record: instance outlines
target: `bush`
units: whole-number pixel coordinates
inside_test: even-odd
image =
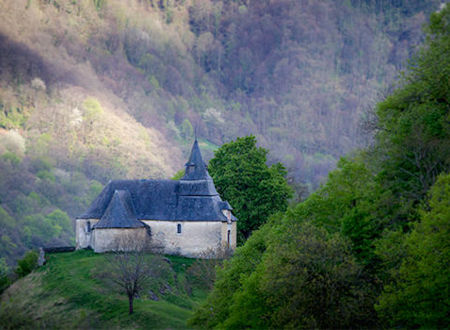
[[[23,277],[32,272],[37,266],[38,259],[38,255],[36,251],[29,251],[25,254],[24,258],[18,261],[18,266],[15,271],[15,272],[19,277]]]

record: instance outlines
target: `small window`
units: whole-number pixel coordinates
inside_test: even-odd
[[[87,232],[91,232],[91,224],[89,220],[87,223],[87,229],[86,227]]]
[[[181,234],[182,230],[181,224],[177,224],[177,233],[180,234]]]
[[[227,247],[230,248],[230,242],[231,230],[228,230],[227,235]]]

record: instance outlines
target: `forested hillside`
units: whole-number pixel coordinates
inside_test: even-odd
[[[305,182],[314,188],[334,166],[339,156],[366,142],[359,123],[377,99],[377,95],[388,87],[423,38],[421,28],[431,13],[439,7],[440,1],[365,0],[341,1],[322,0],[318,1],[174,0],[157,1],[147,0],[2,0],[0,4],[0,195],[0,255],[11,263],[28,248],[41,245],[69,243],[73,234],[70,219],[83,210],[108,180],[114,178],[144,178],[169,177],[182,167],[185,154],[196,129],[204,152],[211,157],[213,149],[233,138],[251,133],[256,136],[260,144],[270,150],[270,162],[281,161],[286,165],[292,182]]]
[[[256,329],[313,328],[323,329],[370,328],[415,328],[438,329],[449,327],[450,279],[448,275],[450,259],[450,6],[446,5],[441,11],[432,14],[425,43],[395,90],[377,105],[373,122],[374,138],[372,145],[340,159],[337,168],[329,173],[327,182],[305,200],[283,213],[276,214],[259,229],[254,231],[248,240],[222,268],[218,270],[215,285],[207,301],[196,313],[189,323],[199,328]]]

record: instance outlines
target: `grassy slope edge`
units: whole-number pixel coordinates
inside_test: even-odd
[[[186,321],[190,316],[194,307],[205,299],[206,293],[201,290],[193,290],[191,296],[186,293],[187,269],[194,259],[169,256],[172,279],[162,279],[159,284],[166,289],[159,293],[159,301],[148,299],[144,296],[135,300],[135,313],[129,317],[127,312],[128,304],[126,296],[118,294],[105,284],[96,276],[96,272],[101,269],[106,263],[105,255],[96,254],[91,251],[77,251],[72,253],[56,254],[49,255],[47,264],[12,285],[1,297],[0,318],[0,328],[8,329],[17,328],[172,328],[186,328]]]

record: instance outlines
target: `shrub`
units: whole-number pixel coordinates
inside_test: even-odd
[[[32,272],[37,266],[38,259],[38,255],[36,251],[30,250],[32,251],[29,251],[25,254],[24,258],[18,261],[18,266],[15,271],[15,272],[19,277],[23,277]]]

